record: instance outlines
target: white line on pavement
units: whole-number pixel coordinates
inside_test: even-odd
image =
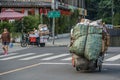
[[[18,58],[27,56],[37,54],[35,53],[30,53],[28,54],[24,54],[15,56],[4,58],[0,59],[1,60],[8,60]]]
[[[50,60],[62,57],[70,55],[71,54],[61,54],[59,55],[58,55],[46,58],[40,59],[43,60]]]
[[[72,63],[56,63],[52,62],[54,63],[50,62],[44,62],[39,64],[47,64],[60,65],[61,64],[62,65],[63,64],[72,65]],[[107,63],[103,63],[103,65],[110,66],[120,66],[120,64],[115,64]]]
[[[105,60],[106,61],[114,61],[120,59],[120,54],[117,55],[112,57]]]
[[[64,61],[72,60],[72,57],[70,57],[62,59]]]
[[[20,53],[12,53],[5,55],[1,55],[0,58],[5,57],[6,57],[10,56],[15,55]]]
[[[12,73],[23,70],[35,67],[39,66],[43,64],[44,65],[72,65],[72,63],[53,63],[49,62],[46,62],[42,63],[38,63],[27,66],[15,69],[4,72],[2,72],[1,71],[0,76],[3,75],[9,74]],[[120,64],[111,64],[103,63],[103,65],[112,66],[120,66]]]
[[[34,56],[21,59],[19,60],[29,60],[38,58],[47,56],[52,55],[54,54],[52,53],[47,53],[43,54]]]
[[[4,72],[0,73],[0,77],[2,75],[4,75],[12,73],[23,70],[35,67],[40,65],[40,63],[36,63],[38,64],[35,64],[23,67],[11,70]]]
[[[107,63],[103,63],[103,65],[110,66],[120,66],[120,64],[113,64]]]

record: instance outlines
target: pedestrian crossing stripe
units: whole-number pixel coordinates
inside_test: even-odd
[[[62,59],[64,61],[72,60],[72,57],[70,57]]]
[[[11,56],[18,54],[20,53],[12,53],[5,55],[1,55],[0,58]]]
[[[0,57],[0,61],[3,60],[10,60],[14,59],[23,60],[27,60],[25,61],[29,60],[38,59],[45,61],[46,60],[56,60],[57,59],[63,61],[70,61],[72,58],[70,53],[64,53],[60,54],[52,53],[44,53],[40,54],[34,53],[27,53],[23,54],[17,53],[11,53],[7,55],[1,55]],[[115,61],[120,59],[120,54],[110,57],[112,55],[108,54],[110,55],[106,54],[108,55],[104,57],[108,59],[104,59],[105,62],[110,61]],[[110,58],[107,58],[108,57]],[[61,59],[58,59],[59,58]]]
[[[38,58],[46,56],[53,55],[53,53],[47,53],[45,54],[37,55],[25,58],[19,59],[22,60],[29,60]]]
[[[22,57],[33,55],[36,53],[30,53],[28,54],[23,54],[10,57],[0,59],[1,60],[9,60]]]
[[[51,57],[40,59],[43,60],[51,60],[62,57],[70,55],[71,54],[59,54],[61,55],[56,55]]]
[[[120,54],[117,55],[112,57],[105,60],[106,61],[115,61],[119,59],[120,59]]]

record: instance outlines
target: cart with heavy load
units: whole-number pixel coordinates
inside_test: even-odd
[[[72,31],[71,38],[70,53],[72,53],[72,64],[76,69],[78,71],[82,70],[85,71],[92,71],[98,69],[100,72],[102,68],[102,64],[104,59],[105,50],[106,52],[108,45],[109,47],[109,34],[107,32],[105,27],[100,25],[100,26],[93,25],[89,24],[82,23],[78,23],[73,29]]]
[[[49,37],[49,30],[46,24],[40,24],[38,27],[40,38],[40,46],[43,47],[45,46],[45,44],[47,41]]]

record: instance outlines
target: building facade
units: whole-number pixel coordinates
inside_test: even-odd
[[[30,14],[34,15],[44,13],[46,14],[50,9],[51,11],[52,0],[0,0],[0,11],[4,11],[2,10],[9,8],[13,8],[18,11],[22,13],[24,13],[25,17],[26,16]],[[85,4],[84,0],[54,0],[58,2],[58,9],[62,11],[63,14],[68,14],[69,16],[70,12],[69,13],[70,9],[69,6],[73,6],[77,8],[82,7],[80,8],[85,8],[84,2]]]
[[[60,2],[71,5],[77,7],[81,8],[85,8],[85,0],[57,0]]]

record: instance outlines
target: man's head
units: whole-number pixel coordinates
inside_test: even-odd
[[[7,28],[4,28],[4,32],[7,32],[8,31]]]

